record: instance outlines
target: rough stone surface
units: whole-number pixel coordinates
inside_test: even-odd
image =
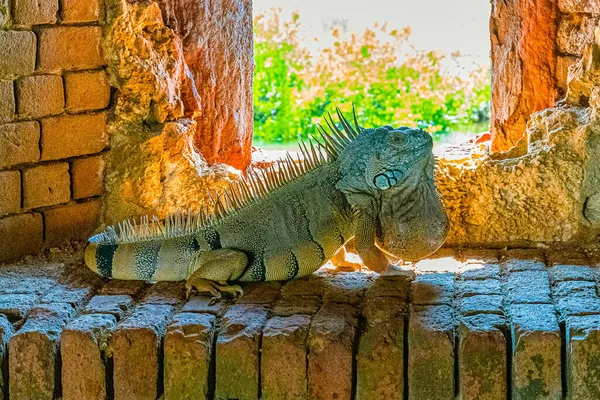
[[[562,399],[561,372],[561,340],[560,331],[553,305],[540,304],[528,305],[515,305],[510,308],[511,333],[512,341],[512,398],[516,400],[526,400],[534,398],[553,399]]]
[[[198,313],[204,313],[213,315],[218,316],[222,316],[228,308],[229,304],[225,301],[221,301],[214,304],[210,304],[212,299],[208,296],[194,295],[185,304],[182,309],[183,312]]]
[[[251,283],[243,286],[244,294],[236,303],[239,304],[250,304],[269,305],[274,303],[278,296],[282,286],[282,282],[262,282],[258,283]]]
[[[50,115],[55,115],[62,112],[65,104],[63,82],[62,77],[57,75],[36,75],[17,80],[16,85],[16,92],[18,100],[18,106],[17,111],[19,117],[32,118],[37,118]]]
[[[497,315],[477,315],[475,316],[465,317],[460,321],[458,350],[459,354],[459,391],[463,399],[507,399],[506,342],[504,334],[501,330],[505,324],[504,317]]]
[[[287,399],[303,399],[307,398],[308,379],[307,374],[307,339],[311,318],[306,315],[296,315],[287,317],[272,317],[267,323],[263,332],[261,351],[261,379],[262,399],[266,400]]]
[[[114,370],[114,399],[143,399],[154,400],[160,395],[158,391],[160,375],[160,350],[163,336],[165,332],[168,318],[172,311],[172,307],[168,305],[144,305],[137,308],[132,315],[122,322],[114,333],[112,342]]]
[[[59,6],[59,0],[46,0],[42,1],[34,0],[14,0],[13,5],[13,13],[14,23],[20,25],[32,25],[51,24],[56,23]]]
[[[175,305],[181,302],[185,299],[186,293],[185,282],[179,282],[159,281],[152,285],[143,299],[142,302],[146,304],[166,304]]]
[[[65,26],[61,27],[51,27],[40,30],[38,43],[39,47],[38,64],[38,70],[48,71],[90,69],[101,67],[105,64],[101,43],[102,39],[102,31],[100,27],[89,26],[87,27],[74,27]]]
[[[100,200],[93,200],[82,203],[72,204],[44,211],[45,225],[45,236],[46,244],[50,246],[57,246],[63,244],[68,240],[86,240],[96,230],[100,218],[101,204]]]
[[[19,212],[21,204],[21,176],[19,171],[8,171],[4,172],[0,172],[0,187],[4,190],[0,192],[0,216]]]
[[[97,196],[101,195],[103,191],[104,163],[104,160],[102,156],[92,156],[94,157],[80,158],[73,161],[71,170],[73,191],[73,198],[78,199]]]
[[[453,312],[451,308],[445,305],[438,306],[412,306],[409,319],[408,340],[409,352],[407,370],[408,368],[408,395],[410,400],[432,400],[453,398],[455,391],[454,377],[455,361],[454,350],[455,346]],[[428,377],[424,381],[422,377]]]
[[[65,76],[66,110],[70,112],[78,112],[90,110],[100,110],[109,106],[111,90],[107,74],[103,69],[98,71],[70,73]]]
[[[213,315],[192,313],[180,313],[175,316],[168,325],[164,343],[164,394],[165,400],[192,399],[209,398],[211,389],[210,375],[211,361],[213,354],[213,346],[216,320]]]
[[[29,293],[27,294],[6,294],[0,295],[0,313],[6,316],[11,321],[16,321],[24,318],[39,300],[38,295],[34,293]]]
[[[42,215],[38,213],[26,213],[7,217],[0,220],[0,261],[6,261],[15,259],[27,254],[39,251],[43,245],[43,226]]]
[[[8,354],[7,350],[9,339],[13,335],[15,330],[8,320],[4,317],[0,317],[0,395],[3,398],[8,398],[9,393],[8,384],[9,375],[8,364]]]
[[[116,327],[116,320],[113,315],[98,314],[82,315],[67,325],[61,335],[60,347],[62,364],[62,398],[66,400],[91,399],[105,399],[107,395],[106,389],[107,375],[111,371],[107,369],[107,352],[113,331]]]
[[[548,272],[544,270],[539,271],[535,270],[528,270],[524,271],[516,271],[509,274],[506,283],[508,300],[513,303],[550,303],[550,289]]]
[[[7,77],[27,75],[33,72],[35,68],[36,60],[37,39],[35,33],[28,31],[0,31],[0,77]]]
[[[97,153],[103,150],[108,144],[108,140],[106,128],[106,112],[78,115],[51,117],[42,120],[42,160],[51,160],[89,154]]]
[[[454,299],[454,274],[450,273],[434,274],[427,274],[419,275],[412,284],[412,303],[416,305],[421,305],[452,304]]]
[[[80,310],[85,303],[87,303],[93,294],[93,288],[88,286],[84,287],[75,287],[60,285],[58,285],[48,292],[41,298],[40,302],[48,304],[53,303],[66,303],[72,306],[76,310]]]
[[[272,314],[276,316],[291,316],[299,314],[304,315],[313,315],[318,311],[321,306],[321,300],[318,296],[303,297],[291,297],[283,298],[272,308]]]
[[[12,120],[14,116],[15,112],[15,97],[13,87],[13,82],[8,80],[0,80],[0,123],[8,122]]]
[[[323,298],[324,302],[346,303],[356,305],[360,304],[364,296],[366,290],[370,285],[372,281],[372,277],[367,274],[359,272],[348,272],[350,273],[336,274],[327,281]]]
[[[23,207],[28,209],[64,203],[68,202],[70,198],[70,180],[69,167],[68,163],[63,162],[47,165],[37,166],[23,171]]]
[[[581,56],[585,47],[589,45],[594,40],[594,30],[598,23],[598,18],[593,18],[587,15],[575,14],[562,16],[558,31],[558,40],[559,50],[563,53],[572,55]]]
[[[364,399],[399,400],[404,398],[404,315],[408,305],[403,299],[383,297],[378,297],[368,302],[364,307],[362,313],[366,320],[366,327],[360,336],[356,358],[357,381],[356,386],[356,399]]]
[[[248,0],[239,0],[228,2],[209,2],[161,0],[159,2],[167,25],[181,38],[186,62],[193,76],[196,89],[201,99],[212,99],[212,107],[203,107],[200,114],[194,141],[209,163],[223,162],[242,170],[250,164],[253,113],[251,92],[252,84],[253,62],[252,2]],[[210,46],[203,45],[205,37],[210,37]]]
[[[92,298],[83,311],[85,314],[109,314],[114,316],[118,321],[131,306],[133,301],[131,297],[127,295],[97,295]]]
[[[95,22],[104,19],[104,0],[62,0],[62,23],[86,23]]]
[[[463,316],[470,316],[478,314],[492,314],[503,315],[503,311],[502,307],[503,301],[503,297],[498,295],[476,295],[461,299],[460,304],[460,311]]]
[[[579,316],[569,318],[566,323],[567,373],[566,372],[568,398],[574,400],[592,399],[600,397],[600,348],[598,344],[600,340],[600,316],[595,315],[593,316]]]
[[[38,161],[40,157],[39,143],[40,133],[40,128],[38,122],[34,121],[25,122],[0,125],[0,168],[6,167],[28,162]]]
[[[560,10],[565,13],[581,13],[600,14],[600,5],[596,1],[592,0],[558,0],[558,6]]]

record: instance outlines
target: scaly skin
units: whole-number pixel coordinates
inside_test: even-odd
[[[433,183],[432,139],[425,131],[385,126],[380,128],[363,130],[352,140],[326,137],[327,145],[343,144],[337,148],[329,147],[329,161],[325,162],[210,224],[205,224],[194,231],[167,238],[138,238],[132,241],[90,243],[85,254],[86,263],[92,270],[115,279],[168,280],[187,280],[188,288],[210,293],[217,298],[223,293],[237,295],[241,293],[241,288],[228,284],[238,282],[288,280],[312,274],[336,254],[354,236],[356,249],[366,266],[375,271],[381,271],[389,265],[386,253],[398,259],[416,260],[431,254],[442,245],[448,231],[448,219]],[[346,132],[355,132],[341,116]]]

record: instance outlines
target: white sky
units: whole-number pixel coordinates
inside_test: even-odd
[[[332,19],[347,19],[349,32],[360,33],[377,21],[382,23],[387,21],[389,29],[400,28],[410,25],[412,29],[411,43],[421,50],[441,50],[448,54],[457,50],[479,64],[489,64],[489,27],[490,3],[486,0],[363,0],[253,0],[254,11],[264,11],[274,6],[282,8],[286,19],[294,9],[299,10],[301,23],[307,32],[307,38],[323,37],[323,22]]]

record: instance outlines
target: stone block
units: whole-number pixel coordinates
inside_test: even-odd
[[[356,358],[357,381],[356,386],[356,399],[364,399],[399,400],[404,398],[404,314],[406,310],[406,302],[402,299],[387,297],[378,297],[367,300],[362,312],[366,322],[366,326],[360,336]]]
[[[53,24],[57,22],[57,16],[59,8],[59,0],[45,0],[41,1],[37,0],[14,0],[12,10],[14,24],[27,26],[47,24]]]
[[[30,74],[35,70],[36,62],[37,40],[35,33],[28,31],[0,31],[0,77],[9,77],[26,75]]]
[[[503,317],[498,315],[478,315],[462,318],[459,329],[459,344],[458,348],[459,366],[459,391],[462,399],[496,399],[503,400],[507,398],[507,350],[506,339],[502,330],[505,326],[505,321]]]
[[[131,297],[127,295],[95,295],[90,301],[84,309],[82,313],[89,314],[109,314],[114,316],[119,321],[132,305],[133,301]]]
[[[73,198],[78,199],[89,197],[100,196],[103,192],[104,162],[103,156],[92,156],[94,157],[80,158],[73,161],[71,173],[72,173]]]
[[[56,281],[54,279],[36,276],[36,277],[22,275],[20,274],[6,274],[0,277],[0,294],[27,294],[31,293],[39,295],[47,293],[56,285]]]
[[[0,219],[0,261],[6,261],[16,259],[24,255],[39,252],[43,246],[43,225],[41,213],[32,213],[30,214],[20,214]]]
[[[356,309],[349,304],[325,303],[313,318],[307,341],[308,347],[308,398],[317,400],[324,399],[350,399],[352,392],[354,348],[357,338],[357,327],[358,321]]]
[[[520,261],[527,261],[532,263],[539,262],[544,262],[545,258],[545,254],[543,249],[535,248],[516,248],[512,249],[509,249],[502,251],[502,261],[507,263],[513,260],[517,262]]]
[[[0,316],[0,398],[9,399],[8,378],[9,369],[8,364],[8,343],[11,337],[14,333],[14,328],[5,316]]]
[[[579,13],[596,14],[600,14],[600,5],[597,1],[593,0],[558,0],[558,6],[560,11],[564,13]]]
[[[15,110],[15,98],[14,94],[13,81],[7,80],[0,80],[0,123],[10,122],[14,118]]]
[[[558,282],[553,286],[552,291],[554,299],[558,299],[566,297],[579,297],[592,298],[597,297],[596,286],[596,282],[582,281],[561,281],[563,282]]]
[[[520,259],[516,258],[514,259],[509,259],[503,262],[503,270],[509,274],[513,272],[530,271],[542,271],[546,269],[545,265],[542,261],[534,259]]]
[[[0,168],[3,168],[23,163],[38,161],[40,158],[39,141],[40,137],[40,130],[39,123],[35,121],[23,122],[0,125]]]
[[[114,316],[103,314],[93,314],[81,316],[69,323],[63,330],[61,335],[60,346],[62,365],[62,399],[67,400],[92,399],[100,400],[107,398],[107,374],[111,373],[107,366],[108,356],[107,352],[109,344],[117,323]]]
[[[321,302],[320,298],[313,296],[301,297],[296,297],[282,298],[275,306],[272,311],[272,315],[285,317],[299,314],[304,315],[313,315],[318,311],[321,306]]]
[[[281,291],[281,297],[306,296],[315,296],[322,297],[324,292],[326,283],[324,277],[316,274],[311,275],[298,279],[293,280],[285,283]]]
[[[90,110],[98,110],[107,108],[110,102],[110,98],[111,90],[107,74],[104,70],[97,71],[89,71],[65,74],[66,108],[68,112],[78,112]]]
[[[221,322],[221,327],[216,346],[216,384],[215,399],[222,400],[233,398],[240,400],[253,400],[257,398],[259,393],[259,361],[261,334],[267,319],[268,312],[266,308],[255,305],[233,305],[225,314]]]
[[[137,308],[134,313],[122,322],[114,332],[112,344],[113,352],[113,368],[114,396],[115,400],[126,399],[155,400],[158,396],[159,381],[163,378],[159,375],[161,362],[161,344],[166,328],[168,319],[173,309],[171,305],[144,305]]]
[[[517,271],[513,272],[508,275],[506,284],[507,290],[507,298],[510,303],[550,303],[550,286],[548,273],[544,270],[527,270],[525,271]]]
[[[6,171],[4,172],[0,172],[0,188],[3,188],[0,192],[0,216],[17,213],[20,211],[21,201],[21,177],[19,171]]]
[[[581,315],[593,315],[600,314],[600,298],[596,297],[567,297],[567,298],[559,298],[555,305],[561,320],[563,320],[570,316]]]
[[[69,202],[70,196],[70,183],[69,164],[65,162],[38,166],[23,171],[23,207],[28,209],[47,206]]]
[[[240,304],[248,304],[271,305],[276,301],[282,286],[282,282],[258,282],[256,283],[251,283],[243,285],[244,295],[235,303]]]
[[[128,295],[134,297],[138,295],[146,286],[146,282],[139,280],[111,280],[100,290],[99,294],[104,295]]]
[[[588,266],[578,265],[555,265],[549,269],[551,279],[554,284],[560,281],[595,281],[598,277],[597,271],[593,268]]]
[[[477,264],[486,263],[498,263],[500,254],[498,250],[492,249],[484,249],[464,248],[462,249],[458,249],[456,259],[463,262],[467,264],[473,263]]]
[[[195,295],[190,298],[182,308],[182,312],[191,313],[204,313],[213,315],[218,316],[222,316],[226,311],[230,305],[230,304],[223,300],[218,302],[214,304],[210,304],[212,300],[212,298],[208,296],[199,295]]]
[[[461,279],[468,280],[500,279],[500,265],[496,263],[472,263],[466,263],[462,265],[459,271],[459,275]]]
[[[100,152],[108,146],[108,139],[106,129],[106,113],[103,113],[63,116],[48,118],[42,120],[42,160],[52,160],[96,153]]]
[[[454,300],[455,283],[454,281],[454,273],[431,273],[427,274],[418,275],[412,283],[412,303],[416,305],[421,305],[452,304]]]
[[[39,48],[38,69],[44,71],[76,70],[97,68],[105,65],[105,62],[101,45],[102,39],[102,31],[100,27],[91,26],[83,27],[73,27],[64,26],[60,27],[52,27],[41,29],[39,35]]]
[[[579,400],[600,398],[600,346],[597,345],[600,341],[600,316],[596,315],[589,316],[577,316],[568,318],[566,322],[566,373],[567,399],[572,400]]]
[[[59,348],[60,333],[67,322],[74,314],[73,308],[65,304],[52,304],[32,310],[26,321],[19,331],[10,338],[8,347],[9,361],[9,390],[11,399],[27,399],[52,400],[56,398],[60,389],[58,384],[60,375]]]
[[[186,293],[185,282],[177,282],[161,281],[152,285],[143,299],[143,304],[168,304],[173,305],[185,301]]]
[[[399,275],[380,275],[374,279],[372,284],[368,288],[365,295],[367,299],[379,297],[394,297],[408,301],[410,292],[411,282],[412,281],[405,276]]]
[[[25,318],[30,311],[37,303],[39,299],[38,295],[34,293],[30,293],[26,294],[4,294],[0,295],[0,313],[6,316],[12,322]]]
[[[62,0],[62,23],[87,23],[101,21],[104,17],[104,0]]]
[[[324,296],[324,302],[330,302],[345,303],[354,305],[358,305],[361,303],[365,293],[372,282],[372,276],[358,271],[330,275],[332,276],[326,280]]]
[[[52,303],[66,303],[71,305],[76,310],[81,309],[89,300],[93,294],[93,289],[89,287],[76,288],[59,285],[43,296],[40,302],[45,304]]]
[[[311,319],[306,315],[295,315],[286,317],[272,317],[267,323],[263,332],[261,355],[261,384],[263,400],[288,399],[306,399],[308,382],[307,371],[307,347],[306,343]]]
[[[504,297],[496,295],[476,295],[460,299],[460,311],[463,316],[470,316],[478,314],[490,314],[503,315],[503,311],[502,306]]]
[[[409,350],[407,370],[408,374],[408,399],[413,400],[444,400],[454,398],[455,388],[454,379],[455,361],[454,346],[455,348],[454,320],[452,308],[446,305],[436,306],[412,306],[410,312],[408,334],[408,342]]]
[[[65,104],[63,82],[62,77],[58,75],[36,75],[23,78],[16,81],[16,92],[18,100],[17,112],[21,118],[37,118],[62,113]]]
[[[466,297],[478,295],[502,295],[502,289],[500,280],[496,279],[485,279],[483,280],[470,280],[459,282],[458,281],[457,286],[458,294],[463,297]]]
[[[45,230],[46,244],[49,246],[57,246],[62,244],[68,240],[85,240],[92,234],[97,227],[100,218],[101,208],[101,202],[98,200],[88,201],[88,202],[72,204],[43,211],[45,219]]]
[[[510,312],[512,347],[512,398],[516,400],[541,399],[562,399],[561,373],[561,340],[560,331],[553,305],[549,304],[522,304],[510,306]]]
[[[210,398],[211,380],[211,362],[213,355],[213,346],[216,326],[216,319],[214,315],[191,313],[179,313],[168,324],[164,342],[164,400],[195,399]]]

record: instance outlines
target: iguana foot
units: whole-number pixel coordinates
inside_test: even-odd
[[[192,274],[186,282],[186,298],[187,300],[194,291],[203,294],[208,294],[213,295],[209,305],[212,305],[219,301],[224,295],[235,299],[243,295],[243,289],[238,285],[230,285],[226,282],[216,282],[201,278],[196,278]]]

